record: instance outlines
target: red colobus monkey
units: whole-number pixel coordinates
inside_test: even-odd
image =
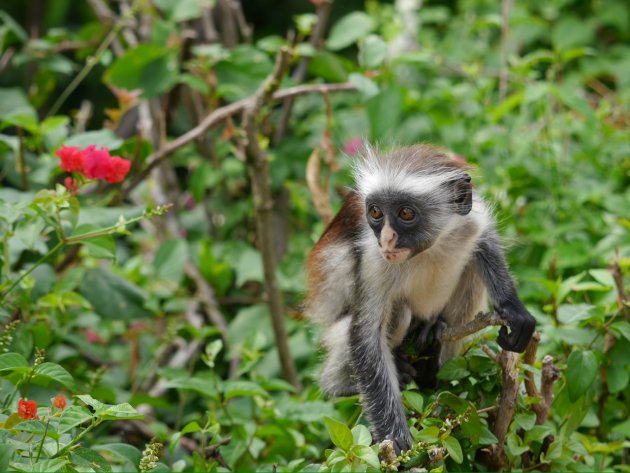
[[[524,351],[534,331],[535,321],[519,299],[488,207],[473,188],[467,166],[450,158],[443,150],[429,145],[415,145],[379,157],[371,148],[355,169],[355,189],[348,194],[339,212],[328,226],[308,257],[307,266],[308,291],[306,312],[309,318],[325,327],[323,344],[327,350],[327,357],[321,377],[321,391],[331,396],[361,394],[364,408],[372,424],[375,440],[393,439],[397,451],[410,449],[412,442],[400,395],[400,372],[395,354],[410,328],[422,324],[420,345],[425,341],[429,328],[437,323],[448,326],[464,325],[486,307],[489,299],[498,314],[510,324],[501,328],[497,340],[502,349],[519,352]],[[434,369],[418,374],[422,384],[422,377],[434,377],[440,363],[457,354],[461,343],[449,342],[439,346]]]

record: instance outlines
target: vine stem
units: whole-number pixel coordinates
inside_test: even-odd
[[[50,416],[49,416],[46,423],[44,432],[39,447],[36,459],[36,462],[38,462],[40,458],[43,447],[47,433],[49,427],[50,421]]]

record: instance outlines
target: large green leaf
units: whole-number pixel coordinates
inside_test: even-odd
[[[188,246],[185,240],[180,239],[176,240],[169,240],[164,242],[155,254],[154,265],[156,271],[156,275],[161,278],[167,279],[175,283],[179,283],[183,277],[185,264],[188,258]]]
[[[259,396],[267,398],[269,395],[266,391],[257,384],[251,381],[231,380],[225,382],[223,386],[224,394],[226,400],[239,396]]]
[[[165,46],[153,44],[141,44],[131,49],[127,50],[125,54],[114,62],[106,72],[106,80],[116,87],[129,90],[142,90],[145,97],[155,97],[167,91],[177,83],[178,69],[176,58],[176,50]]]
[[[0,355],[0,373],[4,371],[23,370],[28,370],[29,366],[28,361],[21,355],[17,353],[11,352]]]
[[[597,375],[598,369],[597,359],[592,351],[582,351],[578,349],[572,352],[567,361],[566,377],[569,399],[573,402],[577,401],[586,391],[594,381]]]
[[[361,11],[356,11],[345,16],[335,23],[331,29],[330,34],[326,42],[326,48],[334,51],[339,50],[351,45],[361,38],[369,34],[376,26],[376,21],[366,13]]]
[[[128,280],[120,277],[103,268],[95,268],[86,271],[85,277],[80,287],[80,292],[92,305],[95,311],[100,315],[108,319],[130,319],[147,317],[149,314],[143,307],[146,296],[143,290]]]
[[[351,431],[346,424],[338,421],[330,417],[326,416],[323,419],[332,441],[338,447],[344,451],[348,451],[353,445],[353,436]]]
[[[82,406],[75,405],[68,407],[63,411],[59,422],[58,431],[60,433],[64,433],[76,427],[93,418],[94,416],[89,410]]]
[[[98,453],[94,450],[82,447],[79,447],[70,453],[70,458],[73,462],[75,464],[83,468],[88,468],[88,471],[93,470],[97,472],[111,472],[112,469],[108,462]]]
[[[461,464],[464,458],[461,446],[458,440],[454,436],[450,436],[443,439],[442,438],[442,442],[444,446],[452,458],[456,463]]]

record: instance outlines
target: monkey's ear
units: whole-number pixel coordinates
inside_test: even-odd
[[[472,210],[472,191],[471,176],[467,174],[465,176],[452,182],[453,188],[453,198],[452,203],[453,203],[455,212],[461,215],[466,215]]]

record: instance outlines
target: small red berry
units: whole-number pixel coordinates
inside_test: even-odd
[[[28,400],[22,399],[18,401],[18,415],[23,419],[27,420],[36,418],[37,413],[37,403],[33,400]]]

